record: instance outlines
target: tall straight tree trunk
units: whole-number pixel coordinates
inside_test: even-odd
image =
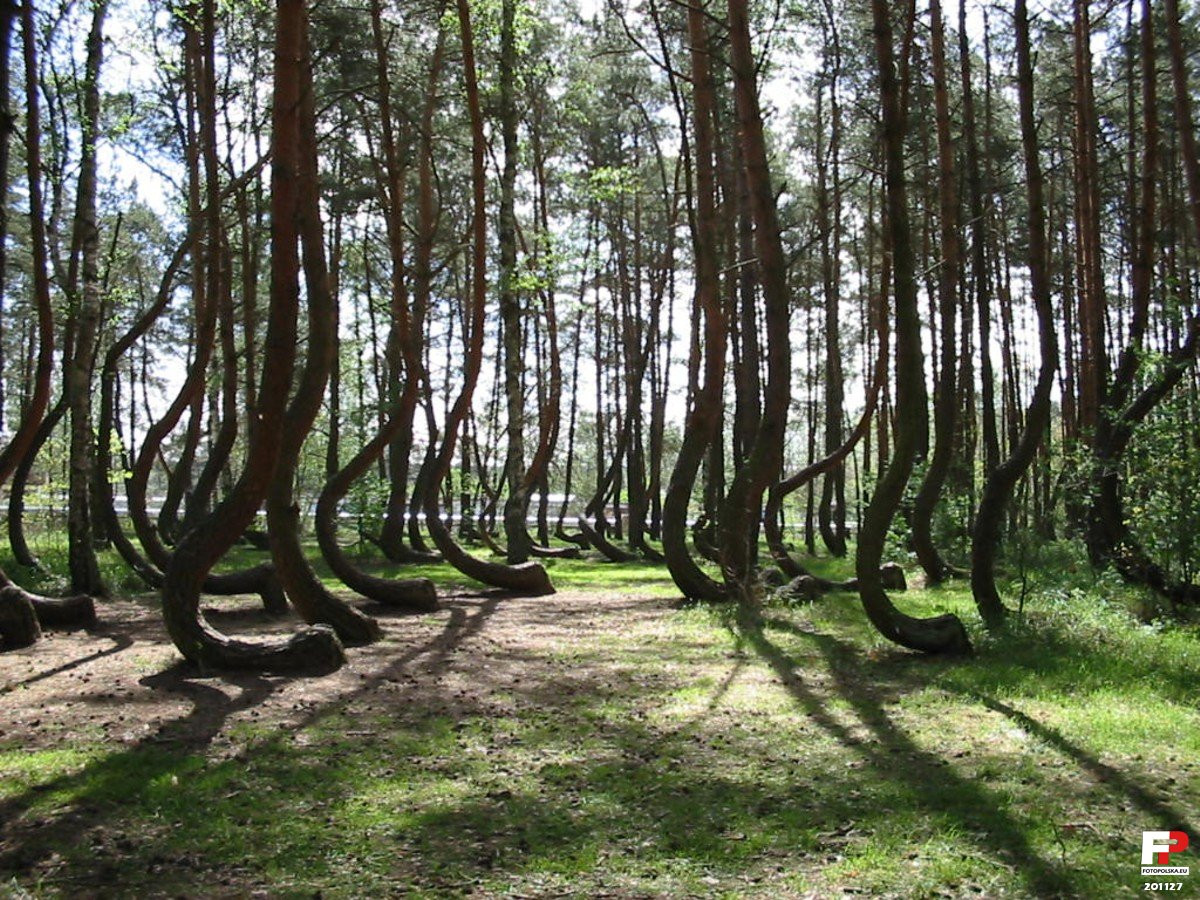
[[[525,421],[524,396],[521,377],[524,369],[521,302],[516,283],[517,248],[516,242],[515,191],[518,148],[517,136],[518,116],[515,102],[516,56],[516,0],[501,0],[501,20],[499,70],[499,118],[504,153],[500,184],[500,203],[498,229],[499,257],[499,300],[504,360],[504,387],[507,416],[506,434],[508,495],[504,508],[504,527],[508,562],[515,565],[529,560],[532,544],[525,522],[529,500],[529,487],[525,485],[524,431]]]
[[[971,69],[971,58],[966,21],[966,1],[959,2],[958,39],[961,80],[963,126],[966,149],[966,177],[971,217],[971,272],[979,329],[981,428],[985,474],[999,463],[999,443],[996,423],[994,391],[995,378],[991,355],[991,287],[987,262],[987,219],[984,200],[983,173],[980,157]]]
[[[1100,191],[1096,144],[1097,123],[1092,72],[1090,0],[1073,0],[1075,144],[1076,234],[1079,272],[1079,318],[1081,362],[1079,372],[1080,397],[1079,406],[1081,427],[1091,446],[1095,446],[1095,436],[1104,397],[1107,368],[1105,341],[1105,290],[1102,261]]]
[[[11,106],[11,50],[13,26],[18,10],[16,3],[6,0],[0,7],[0,198],[8,198],[10,146],[15,120]],[[6,370],[6,337],[7,321],[5,313],[7,262],[7,237],[9,232],[8,207],[7,202],[0,202],[0,435],[6,431],[7,416],[6,412],[7,386],[4,374]]]
[[[896,609],[883,588],[880,567],[887,532],[902,499],[923,434],[928,427],[916,282],[915,259],[910,228],[904,167],[905,124],[895,66],[890,11],[886,0],[872,0],[874,37],[881,92],[887,218],[893,261],[893,286],[896,321],[896,416],[892,459],[880,479],[864,517],[857,546],[856,569],[863,606],[872,624],[887,638],[906,647],[930,653],[962,653],[971,649],[963,624],[952,614],[923,619],[912,618]]]

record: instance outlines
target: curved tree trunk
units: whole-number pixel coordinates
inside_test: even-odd
[[[831,453],[775,485],[769,490],[764,511],[764,533],[773,561],[789,577],[794,578],[811,574],[792,558],[785,545],[780,527],[780,514],[784,498],[843,464],[860,440],[868,434],[888,373],[889,345],[888,312],[886,298],[886,288],[890,275],[890,261],[885,253],[876,320],[878,332],[878,345],[874,371],[862,414],[855,428],[842,444]]]
[[[209,179],[208,196],[205,205],[195,204],[197,220],[193,225],[188,246],[197,269],[204,271],[204,278],[192,286],[197,298],[196,348],[191,365],[177,395],[163,415],[149,427],[126,482],[126,496],[131,523],[144,552],[144,557],[123,534],[113,533],[115,547],[128,565],[152,588],[164,586],[165,573],[171,565],[172,552],[163,544],[160,532],[151,520],[147,508],[147,489],[152,469],[164,442],[197,397],[202,397],[214,343],[219,307],[225,289],[221,266],[220,189],[214,161]],[[277,615],[286,612],[287,604],[272,565],[264,564],[237,572],[210,574],[207,569],[201,583],[204,592],[221,595],[259,594],[267,611]],[[202,141],[212,145],[211,153],[215,156],[215,111],[210,102],[202,99],[212,123]],[[222,429],[236,426],[236,418],[230,423],[227,415]],[[231,542],[241,536],[241,532],[231,537]],[[211,43],[211,34],[202,39]]]
[[[767,339],[767,377],[759,426],[745,463],[734,475],[721,510],[720,522],[722,565],[728,587],[744,589],[749,584],[758,524],[762,516],[762,498],[768,487],[778,478],[782,468],[784,439],[790,395],[790,296],[787,286],[787,272],[770,175],[756,84],[756,63],[750,42],[746,0],[728,0],[732,70],[743,157],[758,260],[757,268],[764,298]]]
[[[66,396],[61,394],[55,404],[37,426],[27,450],[19,459],[13,477],[8,499],[7,534],[14,558],[18,564],[27,568],[40,571],[42,566],[29,547],[25,532],[24,521],[25,498],[30,476],[39,454],[67,412]]]
[[[546,340],[549,359],[549,383],[545,392],[545,402],[539,404],[539,436],[537,445],[521,483],[524,504],[519,516],[521,526],[527,530],[526,521],[531,493],[536,487],[541,489],[541,504],[539,508],[539,528],[544,534],[539,537],[543,545],[528,541],[528,550],[534,556],[544,558],[578,558],[580,554],[578,547],[554,548],[548,547],[548,529],[546,521],[546,498],[550,463],[556,447],[561,428],[562,371],[555,289],[552,280],[542,292],[546,323]],[[541,233],[548,241],[551,227],[547,192],[544,151],[536,122],[531,139],[538,190],[537,206]],[[584,253],[584,268],[585,272],[590,243]],[[507,532],[510,514],[506,505],[505,515]],[[509,551],[511,561],[512,547],[510,538]],[[519,517],[513,512],[513,521]]]
[[[470,113],[472,133],[473,245],[471,289],[467,327],[468,344],[463,387],[448,415],[443,431],[442,442],[425,504],[426,522],[432,538],[448,563],[463,573],[486,584],[533,596],[553,593],[554,589],[544,568],[536,562],[510,566],[483,561],[467,553],[454,539],[441,517],[440,487],[450,472],[458,433],[466,420],[481,367],[485,319],[487,250],[486,229],[485,138],[475,64],[469,0],[456,0],[463,51],[467,101]]]
[[[1134,313],[1130,328],[1130,342],[1119,359],[1108,400],[1108,416],[1098,436],[1096,451],[1099,476],[1087,533],[1091,557],[1112,565],[1129,581],[1148,586],[1175,604],[1200,604],[1200,586],[1173,582],[1162,568],[1152,561],[1137,541],[1127,523],[1121,491],[1120,464],[1138,425],[1176,385],[1192,364],[1200,347],[1200,317],[1193,315],[1184,340],[1136,396],[1129,398],[1136,378],[1143,365],[1142,343],[1148,324],[1155,256],[1158,129],[1154,34],[1150,4],[1142,0],[1142,90],[1144,155],[1141,184],[1142,199],[1132,279]],[[1200,167],[1177,0],[1168,0],[1165,7],[1176,116],[1193,229],[1200,235]]]
[[[385,605],[422,610],[438,609],[437,595],[433,582],[426,578],[408,579],[394,579],[371,576],[355,566],[345,554],[337,540],[336,517],[337,507],[355,480],[367,472],[389,444],[402,420],[394,414],[389,419],[389,425],[367,444],[326,484],[319,497],[315,514],[317,539],[323,555],[336,576],[355,592]]]
[[[272,481],[266,497],[267,535],[277,575],[295,609],[309,624],[330,624],[342,640],[349,643],[370,643],[383,635],[379,623],[327,590],[306,559],[299,537],[300,511],[294,495],[295,476],[303,446],[321,407],[332,362],[337,350],[338,310],[328,271],[320,212],[320,192],[316,138],[315,99],[313,95],[312,62],[307,11],[302,9],[299,22],[301,59],[298,134],[296,219],[302,251],[302,266],[308,311],[307,354],[294,396],[283,417],[283,435]],[[215,178],[215,152],[211,161]]]
[[[696,4],[691,4],[687,13],[694,111],[695,213],[693,231],[695,267],[695,320],[704,319],[704,382],[691,390],[691,402],[682,443],[664,495],[662,518],[662,543],[667,566],[677,586],[687,598],[697,600],[719,600],[725,597],[725,587],[702,570],[687,548],[688,513],[697,474],[709,444],[719,438],[727,325],[720,297],[717,258],[713,122],[715,98],[710,66],[708,25],[704,11]],[[693,353],[699,348],[694,336]]]
[[[971,220],[971,270],[979,326],[981,429],[985,473],[989,473],[999,463],[999,441],[995,417],[994,376],[991,354],[991,288],[987,260],[987,244],[982,176],[971,73],[971,54],[968,41],[967,20],[967,4],[959,2],[958,31],[963,125],[966,148],[966,178],[969,196]]]
[[[888,226],[893,254],[893,288],[895,300],[897,364],[896,415],[892,459],[880,479],[864,517],[857,546],[856,571],[862,603],[870,621],[886,638],[909,648],[932,653],[962,653],[970,650],[970,643],[963,625],[954,614],[920,620],[902,613],[892,603],[882,585],[880,568],[886,535],[903,496],[928,421],[915,276],[915,261],[909,226],[904,167],[904,123],[895,66],[890,11],[885,0],[872,0],[874,35],[881,94]]]
[[[28,176],[33,291],[38,321],[38,350],[33,393],[12,439],[0,455],[0,487],[17,468],[25,465],[25,477],[36,453],[37,439],[43,431],[47,435],[53,427],[43,428],[47,419],[43,419],[50,397],[54,344],[54,321],[48,276],[46,232],[42,193],[40,145],[40,117],[37,79],[36,36],[32,5],[21,6],[23,50],[26,74],[26,161]],[[92,625],[95,621],[94,601],[85,594],[60,600],[34,595],[12,583],[0,569],[0,646],[6,649],[28,646],[39,639],[42,625]],[[12,19],[7,17],[2,38],[7,49]],[[22,496],[14,492],[11,498],[23,505]],[[10,504],[10,531],[13,526],[13,510]],[[16,522],[20,522],[20,508],[18,504]],[[8,236],[0,232],[0,242]]]
[[[99,424],[97,430],[97,478],[100,483],[100,493],[104,501],[99,513],[109,540],[115,544],[119,541],[122,533],[113,498],[113,487],[108,475],[112,466],[111,439],[117,414],[116,382],[118,365],[137,341],[149,331],[169,304],[172,285],[186,257],[190,238],[179,245],[165,270],[153,302],[107,350],[101,367]]]
[[[344,660],[344,650],[333,629],[323,626],[308,629],[284,641],[237,641],[218,632],[205,621],[199,607],[201,585],[210,569],[252,521],[270,486],[280,450],[285,412],[295,362],[299,292],[299,261],[297,251],[299,148],[298,112],[304,49],[305,0],[279,0],[277,13],[272,138],[271,295],[257,416],[252,422],[244,469],[236,485],[200,526],[184,534],[165,573],[163,592],[164,621],[172,640],[184,656],[203,667],[260,669],[276,671],[337,668]],[[207,42],[213,38],[213,0],[204,0],[203,11]]]
[[[1006,612],[995,583],[994,568],[1006,511],[1016,484],[1031,464],[1046,430],[1051,412],[1051,391],[1057,366],[1057,345],[1047,264],[1044,197],[1033,104],[1033,72],[1030,50],[1028,12],[1025,0],[1016,0],[1014,5],[1019,103],[1029,214],[1028,233],[1030,285],[1038,315],[1041,364],[1039,375],[1025,419],[1025,426],[1014,452],[990,474],[984,486],[972,542],[972,589],[977,607],[990,628],[1003,622]]]
[[[825,316],[825,337],[826,341],[824,451],[827,459],[836,455],[843,442],[844,373],[841,356],[840,313],[842,203],[840,178],[841,116],[838,94],[838,81],[841,76],[841,52],[837,22],[831,4],[826,2],[822,27],[827,53],[833,53],[832,66],[827,58],[823,63],[828,73],[821,81],[828,81],[830,116],[829,140],[826,148],[820,145],[824,137],[823,106],[824,93],[819,84],[816,103],[817,121],[817,215],[821,238],[821,277]],[[824,472],[818,515],[818,526],[825,546],[834,556],[844,557],[847,553],[845,530],[845,472],[839,461]],[[764,516],[769,523],[771,496],[775,491],[774,485],[769,492]]]

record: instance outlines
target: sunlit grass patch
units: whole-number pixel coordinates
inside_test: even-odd
[[[561,561],[554,573],[601,571],[610,581],[598,591],[570,593],[550,612],[541,599],[501,601],[479,623],[476,640],[436,663],[420,655],[393,692],[374,696],[370,677],[353,677],[350,698],[325,698],[317,715],[288,723],[238,717],[224,724],[225,749],[83,740],[70,749],[26,754],[11,739],[0,755],[0,802],[20,827],[81,815],[89,828],[36,833],[63,861],[46,892],[70,893],[72,875],[108,866],[106,877],[124,893],[187,891],[200,882],[220,893],[452,896],[464,893],[648,896],[832,896],[849,889],[873,896],[1112,896],[1135,891],[1140,831],[1195,821],[1200,802],[1191,760],[1200,759],[1200,718],[1191,699],[1200,674],[1196,635],[1186,627],[1143,626],[1128,613],[1124,595],[1099,597],[1080,587],[1042,584],[1003,634],[986,635],[964,584],[894,593],[895,603],[916,616],[952,609],[969,627],[977,652],[968,660],[934,660],[897,649],[873,633],[854,594],[837,593],[805,606],[767,601],[760,625],[721,606],[674,606],[666,572],[633,565],[630,577],[655,577],[663,593],[620,588],[613,564]],[[389,640],[409,641],[409,627],[436,634],[445,613],[389,625]],[[453,601],[474,616],[482,601],[471,597]],[[18,883],[33,888],[38,876],[21,872]]]

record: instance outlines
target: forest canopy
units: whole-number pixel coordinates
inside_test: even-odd
[[[184,657],[220,668],[336,667],[346,645],[376,641],[381,628],[349,595],[408,609],[436,609],[439,591],[429,578],[380,576],[371,559],[418,565],[440,559],[480,584],[536,597],[556,590],[545,561],[581,557],[663,564],[684,598],[754,607],[776,589],[811,600],[833,589],[858,591],[871,624],[897,644],[932,653],[967,652],[971,640],[959,616],[910,617],[890,597],[910,560],[926,585],[967,578],[984,624],[1001,629],[1012,606],[997,579],[1052,542],[1075,542],[1090,562],[1156,594],[1159,613],[1181,616],[1197,603],[1198,329],[1195,262],[1200,231],[1200,183],[1192,108],[1196,15],[1173,0],[1060,10],[874,3],[533,3],[517,0],[410,5],[97,2],[1,12],[0,177],[4,178],[0,384],[8,547],[1,599],[5,646],[30,644],[41,625],[90,620],[114,591],[160,591],[165,625]],[[283,643],[237,641],[207,623],[200,596],[249,594],[312,625]],[[853,558],[853,580],[824,579],[803,562],[820,554]],[[245,542],[263,552],[251,566],[221,562]]]

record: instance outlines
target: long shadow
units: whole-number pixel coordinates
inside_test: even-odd
[[[87,655],[44,671],[18,682],[8,685],[0,686],[0,694],[6,693],[21,687],[27,686],[75,669],[102,658],[122,652],[132,646],[134,640],[126,634],[103,635],[114,641],[114,646],[106,649],[96,651]]]
[[[1153,796],[1118,769],[1100,761],[1069,740],[1056,729],[1040,722],[1023,712],[995,698],[980,694],[973,694],[973,698],[988,708],[1010,719],[1024,730],[1034,735],[1077,763],[1097,780],[1109,787],[1113,791],[1121,794],[1155,821],[1192,834],[1198,833],[1184,813],[1171,805]]]
[[[766,636],[761,624],[750,615],[739,616],[738,629],[755,652],[768,663],[812,721],[840,743],[854,750],[878,771],[881,776],[898,782],[910,792],[913,802],[931,812],[956,819],[965,830],[986,836],[980,846],[989,850],[1000,861],[1017,869],[1034,895],[1049,897],[1074,896],[1070,876],[1055,864],[1041,857],[1029,843],[1021,822],[1005,810],[1003,802],[989,790],[956,774],[940,757],[921,748],[891,720],[874,695],[845,664],[852,647],[833,637],[799,629],[793,631],[817,646],[828,663],[836,691],[851,705],[861,722],[868,728],[876,741],[863,740],[831,715],[820,697],[804,685],[791,658]],[[908,761],[902,773],[897,771],[897,756]]]
[[[334,715],[351,703],[377,689],[383,682],[394,681],[414,662],[428,655],[428,671],[442,671],[448,666],[450,657],[461,644],[481,631],[499,607],[501,601],[507,595],[492,593],[484,596],[474,613],[469,615],[462,605],[449,606],[450,616],[443,630],[428,642],[413,648],[391,661],[385,668],[365,679],[355,690],[340,696],[336,702],[316,708],[289,728],[292,732],[300,731]],[[252,752],[260,748],[248,748],[244,753]]]
[[[72,806],[49,822],[18,829],[16,836],[5,839],[6,848],[0,855],[0,874],[20,873],[54,852],[55,846],[104,819],[120,803],[156,779],[181,769],[187,760],[186,754],[164,749],[161,744],[178,744],[195,751],[209,745],[232,714],[258,705],[278,687],[278,683],[250,674],[226,679],[240,688],[240,693],[232,698],[216,688],[190,680],[191,666],[181,663],[160,673],[141,679],[140,683],[157,690],[180,693],[192,701],[193,707],[186,715],[163,723],[158,729],[124,752],[111,754],[76,772],[58,777],[0,803],[0,822],[11,823],[36,804],[38,797],[58,792],[72,792],[78,795]]]
[[[192,701],[192,708],[186,715],[163,723],[157,730],[124,751],[107,755],[78,771],[39,784],[0,803],[0,879],[24,873],[56,851],[56,847],[119,812],[121,807],[160,777],[183,771],[193,757],[212,744],[232,715],[256,707],[281,688],[302,676],[268,678],[250,674],[221,674],[220,684],[237,686],[241,691],[234,697],[201,681],[192,665],[181,662],[162,672],[140,679],[139,683],[156,691],[180,694]],[[444,667],[455,647],[482,629],[499,604],[499,597],[488,597],[470,617],[460,605],[452,606],[445,628],[427,642],[404,653],[351,692],[343,694],[289,726],[289,731],[298,731],[333,714],[388,679],[393,679],[413,662],[428,654],[431,668]],[[47,822],[13,827],[12,823],[35,806],[40,797],[60,792],[72,793],[76,798],[70,807]],[[257,741],[238,754],[239,758],[264,747]],[[280,740],[277,734],[267,742]]]
[[[1189,833],[1196,831],[1181,810],[1154,796],[1120,769],[1101,761],[1094,755],[1071,741],[1058,730],[985,692],[957,685],[944,679],[938,682],[942,689],[956,693],[1008,718],[1025,731],[1035,736],[1073,761],[1113,793],[1120,795],[1156,821],[1173,823]],[[886,667],[894,677],[884,681],[884,673],[872,684],[871,690],[877,697],[885,690],[919,689],[928,685],[928,662],[908,653],[897,653],[892,664]],[[787,632],[818,644],[826,640],[836,646],[836,658],[825,652],[832,670],[848,674],[851,661],[859,654],[852,646],[796,625],[785,618],[772,617],[765,620],[768,628]]]

